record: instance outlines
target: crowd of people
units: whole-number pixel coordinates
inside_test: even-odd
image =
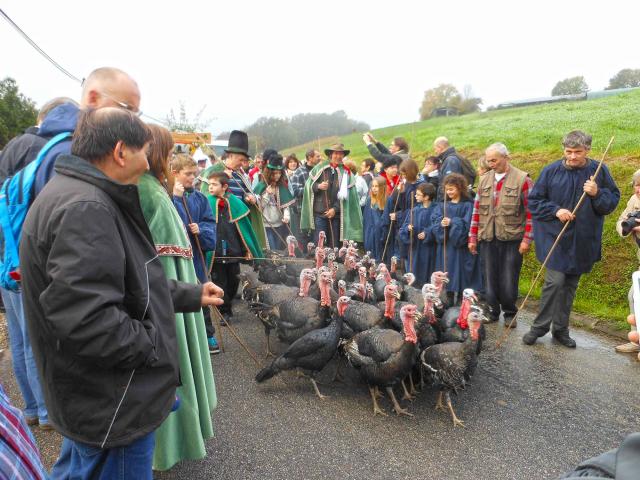
[[[371,156],[356,164],[343,144],[307,151],[303,160],[268,149],[250,160],[248,134],[234,129],[224,155],[202,166],[185,153],[176,154],[170,132],[161,126],[144,124],[139,118],[140,92],[135,81],[122,70],[101,67],[86,78],[79,103],[67,98],[56,99],[42,107],[37,125],[10,142],[0,155],[0,176],[10,178],[36,160],[32,201],[20,232],[20,265],[11,284],[1,281],[15,373],[25,404],[22,421],[28,425],[57,430],[65,439],[51,478],[110,478],[114,471],[126,472],[125,478],[152,478],[152,470],[166,470],[182,460],[204,458],[206,440],[213,435],[211,415],[218,402],[209,354],[220,353],[212,315],[221,312],[221,326],[232,322],[241,262],[264,258],[266,251],[285,249],[288,238],[295,237],[299,252],[325,232],[327,247],[338,247],[343,240],[353,240],[379,262],[393,263],[414,274],[418,285],[428,282],[434,271],[448,272],[448,302],[458,304],[465,288],[481,293],[489,323],[503,319],[505,326],[514,327],[521,262],[533,243],[538,260],[548,260],[539,313],[522,341],[529,346],[550,330],[557,342],[568,347],[577,346],[569,334],[569,317],[579,279],[600,259],[603,220],[616,209],[621,195],[605,164],[597,174],[598,163],[588,158],[592,137],[578,130],[567,133],[562,142],[563,158],[545,167],[535,183],[527,173],[513,166],[507,145],[497,142],[487,146],[477,172],[444,136],[433,140],[433,154],[423,160],[412,157],[409,142],[398,136],[387,147],[368,133],[362,137]],[[633,177],[635,193],[618,223],[619,234],[640,236],[640,225],[624,232],[620,224],[640,208],[640,170]],[[36,479],[44,471],[35,456],[15,454],[2,462],[28,461]],[[21,428],[22,449],[36,449],[28,429]],[[638,351],[638,343],[630,342],[617,350]],[[569,225],[559,243],[555,240],[568,221]],[[582,196],[583,206],[573,211]]]

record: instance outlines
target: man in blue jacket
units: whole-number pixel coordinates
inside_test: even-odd
[[[591,137],[581,131],[571,131],[563,139],[564,157],[544,168],[529,195],[529,207],[532,215],[537,259],[544,261],[557,237],[566,222],[571,222],[548,261],[539,310],[530,331],[523,336],[523,343],[532,345],[551,328],[554,339],[566,347],[575,348],[576,343],[569,335],[569,318],[580,276],[591,271],[594,264],[601,259],[601,243],[604,217],[615,210],[620,199],[620,192],[605,164],[596,178],[595,173],[599,163],[587,157],[591,147]],[[586,198],[574,217],[572,212],[584,191]]]
[[[137,84],[128,74],[116,68],[108,67],[103,67],[95,70],[84,80],[82,93],[79,107],[70,103],[66,103],[55,108],[47,115],[39,129],[39,135],[45,137],[53,137],[59,133],[75,131],[78,118],[79,111],[89,108],[97,109],[105,107],[119,107],[139,114],[140,94]],[[71,137],[52,148],[47,154],[37,172],[34,185],[35,195],[39,194],[44,187],[55,174],[54,167],[55,161],[60,154],[70,154],[71,144]]]

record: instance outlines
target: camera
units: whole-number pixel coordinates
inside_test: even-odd
[[[636,211],[629,214],[627,218],[621,222],[622,234],[626,236],[631,233],[632,229],[639,225],[640,223],[636,222],[636,219],[640,220],[640,211]]]

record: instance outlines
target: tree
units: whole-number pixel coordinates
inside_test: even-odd
[[[625,88],[640,87],[640,69],[622,69],[612,78],[610,80],[609,85],[606,89],[608,90],[620,88]]]
[[[11,78],[7,77],[0,82],[0,149],[4,148],[10,139],[22,133],[27,128],[36,124],[37,116],[37,112],[34,102],[19,92],[16,81]]]
[[[478,97],[475,97],[471,85],[465,85],[462,97],[461,97],[458,109],[459,114],[464,115],[462,114],[472,113],[480,110],[480,106],[482,103],[482,99]]]
[[[189,118],[186,111],[185,103],[181,100],[179,103],[179,113],[177,119],[173,109],[171,109],[165,120],[167,129],[173,132],[202,132],[207,131],[212,119],[202,119],[202,115],[207,106],[205,104],[193,118]]]
[[[461,97],[456,87],[450,84],[440,84],[438,87],[425,91],[424,97],[419,111],[420,113],[420,119],[423,120],[430,118],[433,111],[438,108],[451,107],[459,108]]]
[[[559,81],[554,87],[551,93],[552,96],[567,95],[573,95],[585,93],[589,91],[589,88],[583,76],[576,76]]]

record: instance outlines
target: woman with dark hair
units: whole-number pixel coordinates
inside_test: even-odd
[[[270,156],[267,164],[263,171],[264,181],[259,182],[255,188],[254,193],[258,195],[265,224],[268,244],[268,248],[275,250],[287,248],[283,241],[289,234],[289,230],[286,225],[290,223],[290,208],[295,202],[294,198],[287,187],[284,172],[285,168],[283,164],[282,155],[275,154]]]
[[[473,202],[469,195],[467,179],[461,174],[453,173],[446,176],[444,180],[444,190],[446,197],[446,201],[437,205],[434,210],[431,220],[433,232],[437,246],[435,270],[448,273],[449,282],[446,287],[451,301],[457,293],[456,303],[460,301],[462,292],[465,288],[471,288],[479,292],[482,288],[482,274],[477,256],[470,253],[467,246],[473,208]],[[445,239],[446,237],[446,266],[444,262]]]
[[[155,432],[156,441],[153,462],[153,470],[167,470],[183,459],[200,459],[206,456],[205,441],[213,436],[211,414],[218,404],[203,315],[199,310],[195,313],[176,313],[176,329],[180,368],[181,386],[176,390],[181,406],[170,415]],[[169,166],[173,142],[170,131],[156,125],[148,125],[152,138],[148,159],[150,170],[139,179],[138,189],[141,207],[166,275],[170,279],[193,283],[198,283],[192,259],[193,253],[182,221],[168,193],[173,191],[173,182]]]
[[[287,181],[299,167],[300,163],[294,152],[286,157],[284,164]]]

